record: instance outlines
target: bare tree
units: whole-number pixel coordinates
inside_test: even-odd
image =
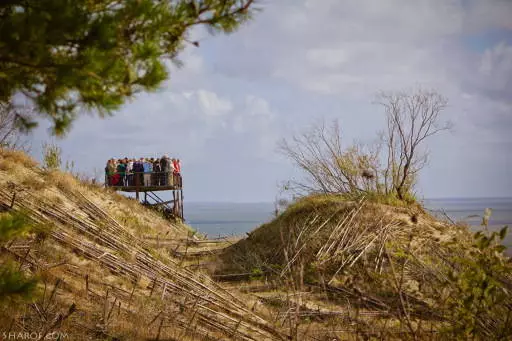
[[[384,186],[387,193],[394,192],[400,200],[404,200],[406,195],[411,190],[419,171],[423,168],[427,161],[427,155],[426,150],[423,146],[426,139],[444,130],[450,129],[451,122],[441,122],[440,113],[447,107],[448,99],[436,92],[419,89],[411,93],[400,92],[394,93],[381,93],[378,97],[378,103],[384,107],[387,119],[387,130],[384,135],[384,142],[387,149],[387,165],[384,170]]]
[[[342,147],[341,134],[338,122],[334,121],[331,126],[326,127],[325,123],[313,126],[311,130],[295,136],[290,141],[282,140],[278,147],[280,152],[291,159],[306,175],[306,179],[290,181],[287,186],[290,190],[301,193],[360,193],[378,189],[379,177],[379,149],[361,145],[353,145],[347,148]]]
[[[23,141],[22,134],[20,130],[20,125],[21,121],[25,120],[33,114],[33,108],[26,106],[17,106],[9,102],[0,102],[0,147],[12,149],[26,149],[27,145],[26,141]]]
[[[342,145],[340,129],[337,120],[330,126],[323,124],[314,126],[308,131],[293,137],[290,141],[282,140],[279,145],[279,151],[291,159],[306,175],[304,179],[287,182],[288,189],[300,193],[345,193],[356,194],[373,193],[390,195],[401,200],[407,200],[412,191],[419,172],[427,162],[427,153],[424,145],[427,138],[451,127],[451,122],[441,122],[441,114],[447,105],[447,99],[435,91],[420,90],[412,92],[383,93],[378,96],[378,103],[384,107],[387,119],[387,126],[380,143],[374,145],[354,144],[344,148]]]

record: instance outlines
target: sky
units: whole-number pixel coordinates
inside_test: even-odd
[[[187,46],[181,55],[182,67],[170,65],[171,77],[157,92],[137,96],[112,117],[104,119],[92,115],[79,118],[66,138],[55,140],[48,132],[49,123],[44,121],[30,137],[33,155],[41,160],[41,143],[54,140],[62,147],[64,160],[73,160],[77,171],[102,176],[106,160],[112,157],[160,157],[164,153],[182,159],[185,201],[252,202],[274,202],[281,183],[299,174],[290,161],[277,152],[277,141],[292,136],[323,120],[337,119],[341,125],[343,143],[348,146],[355,141],[371,142],[384,127],[384,112],[373,102],[378,91],[397,91],[421,88],[434,89],[450,100],[442,116],[455,124],[452,131],[435,136],[428,141],[429,163],[420,176],[417,191],[421,198],[474,197],[512,197],[512,0],[278,0],[260,0],[257,5],[261,10],[252,21],[233,34],[212,36],[200,28],[193,30],[190,39],[199,41],[200,47]]]

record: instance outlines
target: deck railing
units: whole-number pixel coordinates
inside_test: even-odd
[[[170,172],[134,172],[124,173],[117,172],[105,175],[105,187],[131,187],[135,188],[148,187],[173,187],[178,189],[182,189],[182,179],[181,174]]]

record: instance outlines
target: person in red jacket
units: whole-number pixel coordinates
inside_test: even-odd
[[[179,159],[173,159],[174,171],[174,176],[175,180],[174,182],[177,186],[181,188],[182,183],[181,178],[181,163]]]

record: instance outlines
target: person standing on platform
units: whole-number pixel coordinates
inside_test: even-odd
[[[167,165],[168,171],[167,176],[169,180],[169,186],[174,186],[174,159],[169,159],[171,158],[167,157]]]
[[[116,168],[114,159],[109,159],[106,166],[107,185],[108,186],[112,186],[112,178],[116,171]]]
[[[172,186],[172,162],[168,155],[164,155],[160,160],[160,166],[162,169],[162,185],[165,186]]]
[[[151,179],[153,168],[153,166],[149,159],[145,158],[147,159],[144,159],[143,166],[144,176],[143,174],[144,182],[144,186],[151,186]]]
[[[152,182],[153,186],[160,186],[161,180],[160,182],[161,176],[161,170],[160,163],[159,159],[152,159],[153,165]]]
[[[131,181],[130,186],[136,186],[138,185],[137,180],[137,176],[136,172],[138,167],[138,161],[135,159],[134,158],[132,162],[131,177]]]
[[[179,158],[178,160],[177,158],[175,167],[177,176],[177,185],[180,189],[182,186],[181,167],[181,162]]]
[[[133,167],[134,179],[134,185],[137,186],[143,186],[143,175],[144,171],[143,162],[143,158],[138,159],[140,160],[135,160],[134,163]]]
[[[177,184],[176,177],[176,159],[174,158],[171,159],[172,167],[172,171],[173,175],[172,173],[173,184],[175,185]]]
[[[160,165],[162,174],[161,181],[161,185],[163,186],[167,186],[168,184],[168,173],[167,173],[169,168],[167,155],[164,155],[160,160]]]
[[[175,186],[180,187],[179,182],[179,170],[178,159],[174,159],[173,157],[172,161],[173,165],[173,182]]]
[[[129,159],[127,163],[126,168],[127,186],[132,186],[133,184],[133,159]]]
[[[126,184],[126,177],[125,179],[126,171],[126,165],[124,162],[124,160],[120,159],[119,161],[118,159],[118,164],[116,170],[119,175],[119,182],[116,184],[120,186],[125,186]]]
[[[119,180],[119,175],[117,172],[118,161],[116,159],[112,158],[112,163],[114,171],[114,172],[111,179],[111,186],[114,186],[118,184]]]

